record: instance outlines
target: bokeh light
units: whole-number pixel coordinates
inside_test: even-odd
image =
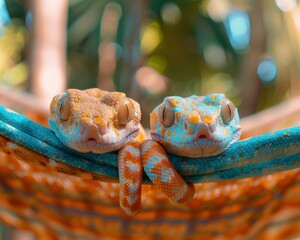
[[[208,14],[210,18],[217,22],[220,22],[227,18],[228,15],[231,8],[231,5],[229,1],[227,0],[207,0],[209,1],[204,1],[204,3],[200,2],[201,6],[205,5],[204,6],[206,7],[204,7]]]
[[[4,0],[0,0],[0,37],[3,33],[4,25],[8,24],[10,22],[10,18],[8,13],[7,10],[5,3],[5,1]]]
[[[265,58],[260,61],[257,68],[257,74],[259,78],[263,84],[269,84],[273,82],[276,78],[277,74],[277,68],[275,60],[271,58]]]
[[[163,76],[153,69],[149,67],[142,67],[136,72],[135,79],[136,81],[139,86],[143,88],[149,92],[153,94],[157,94],[161,93],[165,91],[167,86],[167,79]]]
[[[164,22],[170,25],[174,25],[178,23],[180,21],[181,17],[181,11],[177,4],[173,3],[169,2],[171,3],[167,3],[162,7],[161,14],[162,18]]]
[[[31,28],[32,24],[32,12],[30,11],[28,11],[26,15],[25,22],[27,28]]]
[[[296,25],[298,31],[300,31],[300,8],[295,8],[294,10],[290,12],[290,14],[295,24],[295,27]]]
[[[25,46],[26,30],[23,24],[20,20],[12,19],[9,24],[5,25],[3,31],[3,35],[0,39],[0,83],[17,86],[23,85],[28,78],[28,73],[27,64],[22,61],[21,55],[23,51]]]
[[[115,37],[116,31],[117,31],[118,23],[119,20],[122,15],[122,10],[119,4],[115,3],[111,2],[113,3],[109,3],[105,6],[104,11],[102,16],[101,25],[101,32],[103,36],[101,37],[105,40],[108,38],[110,40]]]
[[[297,3],[296,0],[276,0],[276,4],[280,10],[284,11],[285,12],[291,11],[292,10],[296,7]]]
[[[141,52],[147,55],[154,51],[159,45],[162,41],[163,40],[163,36],[159,25],[157,22],[153,21],[152,21],[146,25],[143,30],[141,34],[141,42],[140,46],[141,48]]]
[[[210,44],[206,47],[205,47],[203,52],[204,58],[207,64],[212,67],[216,69],[221,69],[225,67],[227,62],[225,52],[221,45],[215,44]]]
[[[259,1],[204,0],[182,1],[152,1],[142,5],[117,1],[97,1],[69,0],[67,12],[68,20],[64,30],[67,30],[66,54],[68,70],[68,88],[79,88],[99,87],[104,89],[123,91],[148,105],[158,103],[164,96],[171,95],[187,96],[195,93],[201,95],[211,92],[224,92],[235,98],[235,102],[249,102],[256,98],[245,96],[243,86],[254,94],[260,92],[257,102],[253,103],[253,112],[270,106],[276,102],[264,93],[271,88],[266,84],[281,85],[277,102],[286,95],[291,82],[297,83],[299,64],[297,60],[299,49],[300,9],[297,0],[277,0],[265,2]],[[21,0],[0,1],[2,8],[6,4],[11,20],[5,20],[4,33],[0,41],[0,82],[25,87],[30,86],[28,79],[32,79],[26,60],[30,60],[30,48],[35,45],[30,38],[31,30],[27,36],[25,30],[31,27],[33,7]],[[276,63],[268,67],[262,62],[261,56],[273,56]],[[264,85],[258,84],[259,88],[252,81],[258,76]],[[13,27],[17,19],[24,29]],[[46,62],[52,62],[50,51]],[[47,38],[51,38],[54,34],[48,31]],[[140,12],[128,11],[130,7]],[[258,17],[264,20],[257,24]],[[25,45],[27,38],[31,41]],[[131,54],[129,59],[127,52]]]
[[[233,10],[235,11],[231,11],[224,23],[225,23],[225,28],[230,42],[233,48],[238,51],[242,51],[246,49],[249,45],[250,41],[250,35],[251,31],[250,26],[250,22],[248,14],[243,11],[237,10]]]
[[[26,63],[22,62],[10,68],[6,71],[4,73],[1,77],[1,83],[7,84],[8,85],[19,86],[24,83],[27,79],[29,74],[28,71],[28,67]]]

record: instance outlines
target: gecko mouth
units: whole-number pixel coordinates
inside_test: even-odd
[[[198,136],[192,135],[190,135],[190,140],[188,141],[181,141],[171,140],[164,137],[158,133],[154,132],[151,132],[150,134],[153,140],[161,141],[165,142],[169,142],[170,145],[192,145],[201,143],[201,144],[206,142],[206,143],[210,142],[211,143],[221,144],[223,142],[227,142],[227,138],[218,138],[218,137],[208,133],[204,134],[199,134]],[[240,139],[239,138],[241,134],[241,129],[238,125],[237,128],[232,134],[234,135],[234,141],[238,139]],[[185,136],[186,139],[189,136]],[[177,138],[180,139],[181,139],[181,137]],[[230,145],[230,143],[227,144]]]
[[[232,133],[234,137],[230,138],[218,138],[218,136],[203,134],[202,133],[197,136],[193,135],[185,136],[186,142],[182,141],[177,141],[168,139],[155,132],[150,133],[153,140],[157,141],[161,144],[166,148],[168,152],[176,155],[188,157],[204,157],[217,155],[225,150],[234,142],[238,139],[241,133],[240,128],[238,128]],[[180,137],[177,139],[181,139]]]
[[[116,141],[108,142],[102,141],[104,142],[99,142],[94,138],[88,138],[86,141],[74,142],[68,146],[80,152],[89,152],[98,153],[98,154],[117,150],[124,146],[138,135],[139,129],[137,129],[130,133],[126,136]]]
[[[194,138],[190,141],[185,141],[187,142],[181,141],[176,141],[174,140],[170,141],[170,144],[173,145],[180,145],[184,144],[188,145],[193,144],[200,142],[208,141],[212,142],[216,142],[216,143],[224,141],[223,139],[219,139],[215,138],[212,136],[208,137],[207,135],[203,134],[200,135],[196,137],[198,138]],[[169,141],[169,140],[164,138],[164,137],[157,133],[152,132],[151,135],[152,139],[154,140]],[[191,138],[193,137],[192,135]]]
[[[207,136],[203,134],[203,135],[198,136],[198,139],[207,139]]]
[[[96,139],[94,138],[88,138],[87,141],[96,141]]]
[[[87,139],[86,144],[87,142],[88,147],[92,149],[93,148],[97,145],[97,143],[96,139],[92,138],[88,138],[90,139]]]
[[[170,141],[164,138],[158,134],[151,134],[154,140],[155,140],[161,144],[166,148],[168,152],[179,156],[190,157],[204,157],[216,155],[225,147],[226,149],[226,139],[224,140],[216,139],[207,137],[204,133],[196,137],[198,138],[194,138],[194,136],[191,136],[191,141],[186,142],[182,142]]]

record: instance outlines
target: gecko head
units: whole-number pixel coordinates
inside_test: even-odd
[[[230,100],[226,98],[224,94],[212,94],[207,96],[197,96],[195,95],[185,98],[175,96],[165,98],[163,102],[153,110],[150,115],[151,135],[154,140],[162,144],[169,153],[187,157],[203,157],[216,155],[227,149],[234,141],[238,140],[241,134],[241,130],[239,124],[239,117],[237,109]]]
[[[139,124],[141,116],[140,107],[138,103],[131,99],[126,97],[125,93],[115,92],[108,92],[95,88],[86,90],[68,89],[65,93],[55,96],[52,101],[50,107],[51,115],[49,119],[50,130],[51,128],[63,144],[80,152],[86,152],[103,153],[118,150],[138,135],[139,128]]]

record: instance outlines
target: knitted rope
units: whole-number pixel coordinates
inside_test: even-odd
[[[230,146],[231,147],[221,154],[216,156],[199,158],[188,158],[171,155],[169,157],[172,163],[178,172],[188,182],[194,183],[220,181],[259,176],[300,167],[300,127],[295,127],[264,134],[248,139],[236,142]],[[100,174],[113,179],[118,179],[118,166],[117,152],[105,153],[106,154],[80,153],[68,148],[62,144],[51,130],[13,111],[6,107],[0,105],[0,135],[20,145],[58,162],[97,174]],[[142,183],[149,183],[149,179],[145,177]]]

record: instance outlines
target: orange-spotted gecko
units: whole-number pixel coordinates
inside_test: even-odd
[[[241,129],[239,125],[239,116],[237,110],[231,101],[226,98],[224,94],[213,94],[206,96],[198,96],[194,95],[186,98],[175,96],[165,98],[163,102],[153,110],[150,116],[151,134],[152,140],[145,140],[142,144],[142,157],[143,167],[146,173],[153,183],[175,203],[184,203],[193,197],[194,193],[193,185],[187,184],[177,172],[169,160],[167,153],[174,154],[179,156],[195,158],[213,156],[221,153],[240,137],[241,133]]]
[[[141,113],[139,104],[132,99],[126,97],[125,93],[117,92],[109,92],[94,88],[85,90],[69,89],[64,93],[54,97],[51,104],[51,116],[49,119],[49,125],[63,144],[80,152],[92,152],[98,154],[119,150],[118,155],[118,162],[120,189],[120,206],[128,215],[133,215],[140,211],[142,176],[142,168],[140,152],[140,143],[135,140],[140,129],[140,123]]]
[[[134,215],[141,210],[141,204],[142,168],[153,183],[173,201],[177,203],[183,203],[192,198],[194,194],[193,185],[186,183],[177,172],[169,161],[167,154],[162,146],[170,153],[182,156],[193,157],[202,157],[215,155],[223,151],[240,136],[239,119],[237,111],[232,103],[222,94],[216,94],[205,97],[193,96],[187,98],[169,97],[151,113],[151,135],[153,140],[147,140],[143,142],[141,151],[140,143],[134,140],[138,133],[141,114],[139,104],[122,93],[118,92],[108,92],[97,89],[80,90],[70,89],[65,93],[54,97],[51,106],[51,116],[49,120],[50,127],[65,145],[80,152],[91,152],[99,154],[119,150],[118,157],[120,189],[120,207],[129,215]]]

